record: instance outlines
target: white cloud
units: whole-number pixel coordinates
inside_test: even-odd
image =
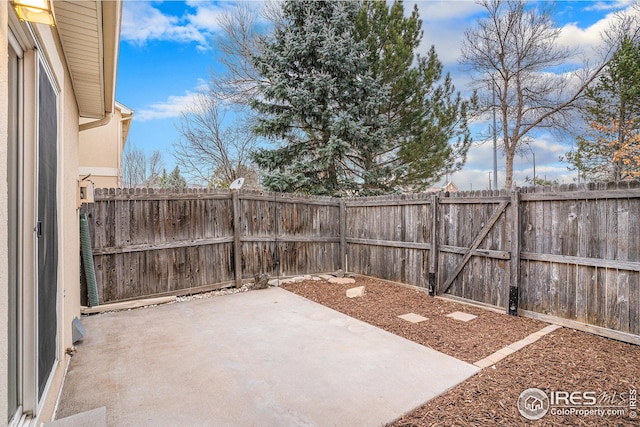
[[[420,16],[424,21],[451,20],[459,20],[473,15],[485,9],[475,1],[469,0],[421,0],[416,2],[420,12]],[[411,4],[407,3],[405,7],[409,14],[412,9]]]
[[[633,7],[635,1],[623,0],[618,1],[602,2],[598,2],[583,10],[602,11],[600,12],[611,11],[602,15],[602,17],[591,25],[582,27],[576,22],[567,23],[561,28],[561,32],[558,41],[559,45],[571,49],[575,49],[581,53],[588,59],[594,61],[602,60],[603,42],[603,34],[609,31],[615,30],[622,16],[634,16],[636,20],[640,18],[640,7]]]
[[[186,110],[189,105],[193,103],[195,94],[188,91],[185,95],[175,95],[169,96],[167,100],[155,103],[145,108],[137,110],[134,116],[134,120],[139,121],[146,121],[179,117],[182,112]]]
[[[617,0],[613,1],[600,1],[594,2],[588,6],[583,10],[587,11],[600,11],[613,10],[617,10],[628,7],[633,4],[635,0]]]
[[[185,15],[185,19],[193,26],[204,32],[212,33],[219,29],[219,25],[218,23],[220,18],[229,7],[230,3],[213,3],[198,1],[188,1],[187,5],[195,9],[195,13],[189,13]]]
[[[423,24],[424,35],[420,48],[421,54],[426,54],[432,45],[434,45],[439,58],[445,65],[456,65],[460,57],[460,52],[466,26],[468,18],[482,11],[483,7],[474,1],[467,0],[445,1],[423,1],[416,2]],[[407,3],[406,10],[409,14],[412,9]]]
[[[461,57],[461,48],[464,38],[464,31],[467,27],[476,25],[472,17],[483,13],[484,8],[476,2],[467,0],[447,1],[423,1],[417,2],[423,23],[424,36],[422,45],[420,49],[423,54],[427,52],[431,45],[435,45],[437,54],[445,66],[456,66]],[[596,22],[588,26],[581,27],[577,21],[562,25],[558,45],[570,48],[587,57],[592,59],[596,58],[594,48],[601,44],[602,40],[601,35],[614,22],[616,14],[623,10],[630,10],[635,0],[616,0],[618,1],[596,2],[583,9],[587,11],[609,12]],[[582,59],[575,58],[576,62]]]
[[[194,104],[199,93],[207,89],[207,84],[202,79],[193,91],[188,91],[182,95],[171,95],[164,101],[160,101],[143,108],[137,109],[134,115],[134,120],[142,122],[144,121],[168,119],[180,117],[181,113],[185,112]]]
[[[611,27],[615,19],[615,13],[611,13],[589,26],[582,28],[575,22],[564,25],[561,29],[560,35],[558,39],[558,45],[574,51],[578,54],[572,59],[578,63],[583,62],[585,58],[589,60],[598,62],[601,58],[598,53],[603,43],[602,34]]]
[[[124,2],[122,18],[121,37],[124,40],[130,41],[134,43],[144,43],[147,39],[157,38],[164,33],[176,23],[177,18],[164,16],[160,11],[152,7],[151,4],[144,2],[128,1]]]
[[[123,40],[136,44],[141,45],[153,40],[170,41],[185,43],[195,42],[199,50],[209,49],[209,43],[215,33],[220,29],[219,22],[221,16],[230,9],[238,5],[238,2],[225,1],[219,2],[196,0],[185,1],[186,11],[180,16],[164,14],[152,1],[125,0],[123,10],[121,36]],[[259,10],[264,6],[262,1],[243,2],[251,9]]]
[[[529,144],[535,154],[536,166],[536,176],[552,181],[556,180],[560,183],[572,183],[573,179],[577,177],[576,173],[568,170],[567,165],[558,159],[570,149],[565,143],[557,140],[550,134],[543,134],[530,140]],[[469,150],[466,164],[462,170],[453,174],[450,178],[462,191],[475,190],[485,190],[489,188],[489,173],[493,174],[493,145],[491,139],[484,142],[474,144]],[[516,186],[526,186],[525,179],[533,177],[533,157],[530,150],[526,146],[521,154],[516,154],[514,161],[514,171],[513,176]],[[504,154],[498,149],[498,184],[500,188],[504,186],[506,171]]]
[[[186,4],[194,10],[194,13],[187,13],[182,16],[167,15],[157,8],[151,2],[130,0],[124,2],[122,20],[121,39],[134,44],[143,45],[152,40],[171,41],[182,43],[194,42],[202,49],[206,48],[213,32],[217,29],[218,16],[222,13],[222,8],[211,3],[205,2],[190,2]]]

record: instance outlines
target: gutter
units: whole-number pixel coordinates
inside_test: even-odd
[[[81,132],[90,129],[107,125],[111,120],[112,116],[113,118],[113,113],[108,113],[110,114],[107,114],[101,119],[79,125],[79,131]]]

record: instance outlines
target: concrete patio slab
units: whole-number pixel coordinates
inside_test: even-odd
[[[95,409],[56,420],[49,423],[44,423],[43,427],[106,427],[106,407],[101,407]]]
[[[107,313],[82,319],[88,333],[71,361],[59,404],[57,419],[105,406],[108,426],[378,426],[388,423],[473,375],[479,368],[387,332],[278,288],[263,290],[116,313]]]

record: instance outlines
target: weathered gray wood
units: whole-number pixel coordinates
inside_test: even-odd
[[[354,238],[347,238],[347,243],[362,245],[381,246],[386,247],[401,248],[416,249],[431,250],[431,243],[418,243],[397,241],[385,240],[364,239]]]
[[[372,207],[395,206],[401,206],[422,205],[429,204],[431,200],[427,199],[420,199],[398,200],[393,199],[391,200],[370,200],[360,201],[352,199],[345,202],[348,207]]]
[[[442,295],[438,295],[435,297],[440,299],[445,300],[455,301],[466,305],[478,307],[498,313],[503,314],[505,309],[503,307],[481,302],[476,301],[453,295],[449,294],[444,294]]]
[[[630,189],[624,190],[603,190],[585,191],[563,192],[532,193],[528,194],[522,194],[522,201],[548,201],[571,200],[587,200],[600,199],[604,200],[609,199],[621,199],[636,198],[640,197],[640,189]]]
[[[626,333],[602,327],[582,323],[569,319],[564,319],[560,317],[526,310],[520,310],[519,314],[526,317],[578,330],[594,334],[637,345],[640,345],[640,335]]]
[[[510,278],[510,288],[514,288],[518,292],[520,277],[520,251],[521,253],[520,245],[521,241],[520,230],[520,193],[517,191],[513,191],[511,197],[511,222],[512,226],[511,241]],[[511,290],[509,290],[506,296],[506,300],[508,301],[508,313],[515,315],[517,315],[518,305],[519,301],[517,295],[514,301],[510,301],[509,297]]]
[[[545,308],[546,312],[550,313],[555,311],[556,299],[557,295],[556,291],[557,283],[557,277],[554,273],[554,264],[547,262],[534,264],[539,270],[538,274],[540,278],[540,283],[543,287],[541,306]],[[542,232],[538,243],[538,247],[541,252],[547,254],[551,254],[553,225],[552,220],[552,209],[550,203],[539,203],[541,214],[541,228]],[[553,191],[551,187],[544,187],[539,189],[544,193]]]
[[[151,192],[146,194],[127,194],[121,193],[116,195],[100,194],[96,193],[94,200],[96,202],[100,202],[108,200],[117,201],[129,201],[133,195],[138,200],[190,200],[194,199],[221,200],[230,199],[230,195],[226,192],[224,194],[212,193],[191,194],[189,193],[178,194],[174,193],[165,193]]]
[[[504,210],[509,203],[508,201],[502,201],[493,215],[474,240],[470,248],[449,278],[445,282],[443,286],[444,290],[443,293],[446,293],[456,278],[472,255],[472,251],[476,250],[482,241],[491,229],[491,228],[502,214]]]
[[[172,249],[190,247],[217,244],[226,243],[230,243],[234,241],[233,237],[226,237],[222,238],[194,239],[162,243],[142,244],[118,247],[93,248],[93,256],[104,255],[122,254],[126,253],[150,251],[168,249]]]
[[[199,286],[235,279],[235,253],[241,254],[242,279],[253,278],[253,274],[263,272],[274,275],[273,262],[276,249],[273,244],[275,215],[280,215],[282,265],[293,274],[334,271],[339,265],[339,202],[334,199],[286,196],[279,199],[277,213],[269,196],[279,197],[273,194],[250,197],[258,200],[244,200],[244,192],[238,194],[239,214],[235,221],[231,191],[190,191],[175,193],[159,190],[100,190],[102,200],[86,207],[91,216],[90,227],[94,236],[94,261],[99,263],[96,269],[102,302],[195,288]],[[240,251],[233,233],[235,224],[240,232]]]
[[[605,321],[604,326],[609,329],[620,330],[622,329],[622,325],[620,325],[620,306],[618,296],[618,288],[617,283],[619,279],[616,270],[606,269],[606,285],[604,294],[605,298],[604,303],[605,313]]]
[[[572,264],[586,266],[605,268],[610,268],[631,271],[640,271],[640,263],[638,262],[590,258],[561,255],[546,254],[527,252],[521,252],[520,257],[523,259],[534,261],[540,261],[564,264]]]
[[[339,216],[340,228],[340,268],[346,272],[348,268],[347,261],[347,239],[346,232],[347,228],[346,219],[346,204],[344,200],[341,200],[339,208],[340,208]]]
[[[483,249],[476,249],[470,252],[472,256],[479,256],[504,260],[508,260],[511,259],[511,253],[506,251],[493,250]],[[468,248],[448,245],[439,245],[438,250],[442,252],[452,253],[464,255],[470,250]]]
[[[429,253],[429,294],[434,297],[437,292],[438,283],[437,283],[439,242],[438,236],[439,222],[438,214],[439,210],[438,195],[434,194],[431,198],[431,247]]]
[[[240,213],[240,208],[238,192],[237,190],[231,190],[232,200],[233,228],[234,267],[235,287],[238,288],[242,286],[242,263],[241,238],[241,234],[242,232],[240,224],[241,220]]]
[[[494,196],[492,197],[466,197],[444,198],[439,199],[439,203],[444,204],[496,204],[511,200],[508,196]]]
[[[264,201],[271,202],[275,199],[279,203],[303,204],[307,205],[330,206],[340,207],[340,201],[336,199],[327,197],[320,197],[316,198],[301,196],[293,196],[282,193],[260,193],[246,192],[242,191],[241,200],[256,201]]]
[[[631,300],[633,296],[630,286],[630,280],[633,274],[627,271],[618,271],[617,284],[618,316],[618,320],[619,328],[615,328],[625,332],[632,332],[629,309]],[[630,233],[629,207],[630,206],[629,199],[618,199],[617,220],[618,218],[618,242],[616,259],[621,260],[629,260],[630,239],[639,239],[640,236],[631,236]]]
[[[303,236],[287,235],[283,236],[279,235],[277,238],[277,241],[287,243],[285,242],[318,243],[340,243],[341,240],[339,236],[333,237],[329,236],[325,237],[321,236]],[[274,235],[270,236],[241,236],[239,241],[243,243],[248,242],[274,242]]]
[[[640,335],[640,273],[634,273],[630,275],[629,282],[629,333]]]

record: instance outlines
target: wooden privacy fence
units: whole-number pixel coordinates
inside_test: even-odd
[[[433,292],[502,308],[507,311],[583,329],[640,345],[640,182],[624,182],[618,184],[525,188],[513,192],[483,191],[442,194],[365,198],[346,202],[346,210],[349,269],[358,273],[425,287],[433,286]]]
[[[328,198],[309,198],[270,193],[190,189],[179,193],[148,189],[98,189],[95,193],[95,203],[83,206],[88,215],[98,289],[99,303],[104,303],[156,295],[182,294],[220,288],[234,281],[238,286],[243,279],[252,279],[256,274],[265,273],[272,276],[334,271],[340,260],[340,201]]]
[[[487,191],[386,196],[345,200],[242,191],[189,190],[178,194],[154,190],[96,190],[96,204],[87,205],[101,303],[159,294],[176,294],[210,289],[252,278],[255,274],[284,275],[330,272],[342,267],[356,273],[428,288],[433,293],[499,307],[506,311],[585,329],[597,333],[640,344],[640,182],[601,185],[525,188],[515,191]]]

